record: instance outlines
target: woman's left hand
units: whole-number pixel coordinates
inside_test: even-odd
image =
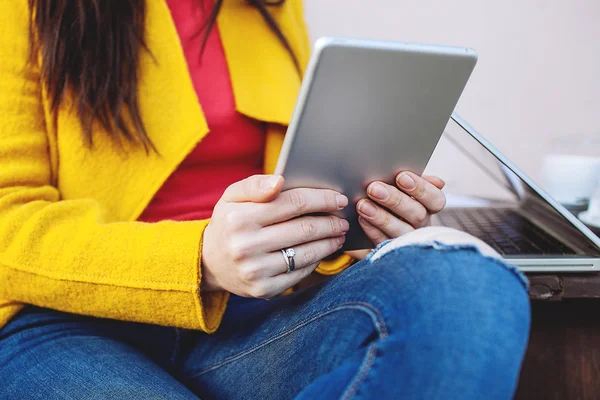
[[[430,217],[443,209],[446,203],[446,199],[442,189],[446,183],[438,177],[428,176],[421,177],[411,172],[403,171],[396,176],[396,186],[389,185],[382,182],[373,182],[368,186],[367,191],[369,198],[360,200],[357,205],[357,210],[359,214],[359,223],[369,238],[377,245],[385,240],[395,238],[430,224]]]

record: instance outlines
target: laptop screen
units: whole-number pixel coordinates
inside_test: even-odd
[[[543,220],[545,227],[552,232],[558,232],[579,248],[580,254],[595,257],[600,256],[600,240],[570,213],[539,188],[536,184],[456,114],[453,114],[426,172],[436,174],[447,180],[448,185],[446,189],[449,207],[487,206],[492,202],[501,202],[521,208],[538,220]],[[447,160],[454,160],[449,166]]]

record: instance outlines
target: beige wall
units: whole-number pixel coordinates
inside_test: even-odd
[[[554,151],[600,156],[600,0],[506,0],[502,1],[470,0],[438,1],[424,0],[305,0],[306,16],[313,41],[319,36],[338,35],[469,46],[475,48],[480,56],[478,65],[457,109],[460,114],[518,165],[539,182],[540,163],[544,155]],[[447,149],[439,149],[434,160],[435,165],[448,165],[451,155]]]

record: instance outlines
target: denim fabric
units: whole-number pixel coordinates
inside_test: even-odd
[[[209,335],[194,331],[85,317],[34,307],[27,307],[0,332],[0,399],[188,399],[200,397],[206,399],[436,399],[440,398],[481,399],[509,399],[513,396],[528,337],[530,312],[525,279],[517,270],[499,260],[482,256],[474,247],[448,247],[438,243],[394,249],[382,255],[370,256],[342,273],[314,287],[268,301],[233,297],[217,334]]]

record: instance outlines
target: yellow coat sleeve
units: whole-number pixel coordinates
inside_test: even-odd
[[[107,209],[93,199],[64,200],[53,182],[49,146],[39,73],[36,67],[28,65],[27,2],[8,1],[0,14],[0,303],[14,308],[14,304],[25,303],[86,315],[212,331],[218,327],[227,301],[226,293],[200,293],[201,281],[199,261],[203,230],[209,221],[145,223],[109,221]]]

